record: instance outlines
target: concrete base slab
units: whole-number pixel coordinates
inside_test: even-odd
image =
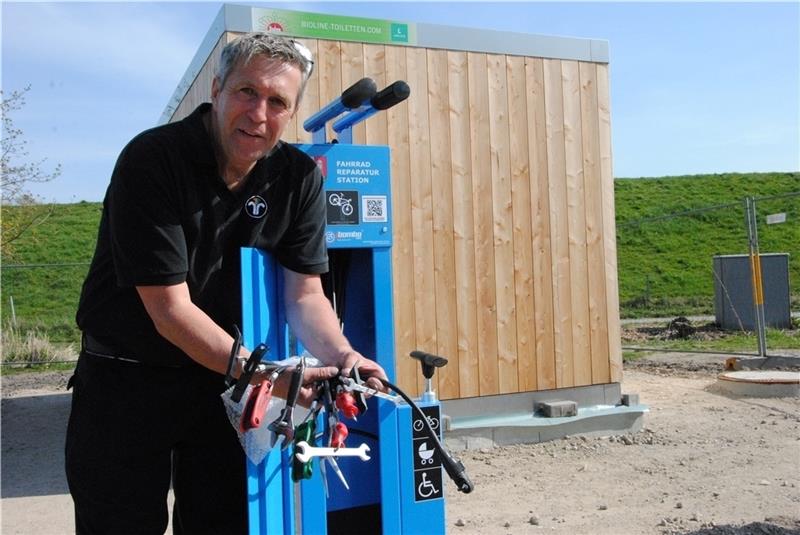
[[[761,371],[733,371],[725,372],[719,375],[717,385],[723,390],[735,395],[755,397],[800,397],[800,372],[765,370]]]
[[[485,415],[473,418],[451,419],[449,427],[444,436],[445,443],[451,451],[470,450],[513,444],[542,442],[559,439],[568,436],[602,436],[638,432],[642,428],[644,414],[650,410],[644,405],[623,406],[600,405],[591,407],[579,408],[577,416],[556,418],[538,416],[528,413]]]

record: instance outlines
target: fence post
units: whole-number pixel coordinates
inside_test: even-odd
[[[17,321],[15,311],[13,296],[9,296],[10,307],[12,319],[12,325],[15,330],[18,326],[17,325]]]
[[[755,198],[749,196],[745,198],[750,256],[751,277],[753,288],[754,309],[756,318],[756,325],[758,338],[759,354],[762,357],[766,357],[766,351],[765,318],[760,254],[758,240]]]

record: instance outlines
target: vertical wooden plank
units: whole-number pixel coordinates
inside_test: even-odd
[[[395,323],[395,333],[396,369],[398,385],[410,395],[419,395],[417,384],[417,366],[407,354],[416,347],[416,335],[414,305],[413,251],[411,226],[411,180],[409,146],[409,119],[408,100],[402,103],[387,110],[388,143],[392,148],[391,159],[392,187],[393,241],[392,253],[393,275],[393,292]],[[407,71],[405,48],[388,46],[385,49],[386,75],[390,79],[406,79]],[[416,88],[411,87],[413,97]]]
[[[475,252],[478,328],[478,343],[480,390],[480,396],[499,393],[497,341],[497,316],[495,292],[495,271],[493,237],[493,211],[491,151],[488,141],[490,138],[488,108],[489,110],[489,93],[487,73],[487,59],[485,54],[469,52],[468,57],[471,161],[473,184],[475,236]]]
[[[416,88],[416,92],[409,98],[409,127],[411,186],[411,220],[413,239],[414,293],[416,328],[416,343],[418,348],[425,351],[434,352],[436,347],[436,302],[433,257],[433,217],[431,171],[431,135],[428,108],[428,88],[427,55],[426,50],[421,48],[406,48],[409,86]],[[418,379],[418,388],[422,387],[424,379],[420,373]]]
[[[566,162],[564,132],[563,98],[560,60],[544,59],[546,123],[550,209],[550,217],[554,305],[554,341],[556,384],[557,388],[570,387],[574,384],[572,333],[569,242],[568,231],[569,227],[566,179]]]
[[[366,44],[364,47],[364,76],[372,78],[375,82],[379,90],[383,89],[387,84],[385,53],[385,47],[382,45],[372,45]],[[365,122],[365,127],[366,143],[372,145],[388,145],[387,119],[388,114],[384,112],[380,112],[375,115]]]
[[[448,51],[448,76],[451,162],[452,160],[454,249],[456,269],[457,329],[459,388],[461,398],[479,396],[479,352],[477,334],[476,268],[475,264],[473,182],[471,162],[468,65],[466,52]]]
[[[512,189],[511,184],[508,93],[506,72],[505,55],[489,54],[487,60],[489,87],[489,113],[492,189],[494,249],[496,310],[497,322],[498,379],[500,393],[518,392],[517,342],[515,296]]]
[[[442,50],[429,50],[427,54],[428,88],[428,102],[430,121],[430,131],[434,134],[430,137],[433,220],[433,257],[436,315],[436,353],[450,359],[448,365],[438,371],[438,392],[441,399],[459,398],[459,370],[457,357],[457,323],[456,290],[453,227],[453,195],[450,153],[448,65],[446,52]]]
[[[534,312],[536,353],[537,390],[556,389],[554,333],[554,304],[553,293],[549,190],[545,93],[545,86],[543,60],[539,58],[526,58],[527,120],[529,130],[528,145],[531,173],[531,198],[532,254],[534,285]]]
[[[313,72],[307,83],[304,95],[297,112],[296,117],[297,126],[295,132],[295,140],[299,143],[311,143],[311,134],[305,131],[302,126],[303,122],[319,110],[321,106],[320,100],[320,75],[318,66],[319,64],[318,41],[309,39],[300,40],[311,52],[315,62],[315,67]]]
[[[519,381],[518,387],[519,391],[534,391],[537,385],[535,352],[536,348],[534,310],[534,286],[531,219],[531,174],[529,164],[525,58],[518,56],[507,56],[506,63],[508,86],[511,194],[513,210],[514,291],[515,295],[517,345],[516,349]]]
[[[579,69],[577,61],[562,61],[562,79],[564,123],[565,158],[567,185],[569,258],[571,293],[571,322],[573,353],[573,373],[575,386],[591,385],[591,361],[589,325],[588,268],[586,242],[586,225],[582,143],[581,112]]]
[[[606,298],[608,314],[609,360],[611,382],[620,382],[622,378],[622,356],[620,327],[615,217],[614,198],[614,180],[612,168],[609,80],[608,75],[608,64],[597,64],[597,85],[599,124],[600,165],[603,203],[603,233],[605,266]]]
[[[341,78],[341,47],[339,42],[335,41],[320,40],[318,43],[318,61],[316,65],[318,67],[319,83],[319,104],[318,109],[328,104],[331,100],[340,96],[343,89]],[[329,141],[335,137],[331,127],[331,121],[326,126],[326,136]]]
[[[350,42],[341,42],[341,75],[342,91],[346,89],[356,82],[364,77],[364,45],[360,43]],[[353,141],[354,144],[364,144],[366,141],[366,124],[363,122],[352,127]]]
[[[605,272],[605,263],[603,251],[603,206],[600,164],[599,134],[596,67],[594,63],[580,62],[581,112],[584,178],[586,198],[586,219],[589,301],[589,329],[591,349],[591,384],[601,384],[609,382],[608,325],[608,313],[606,303]]]
[[[198,106],[202,103],[210,101],[211,95],[211,85],[219,64],[222,50],[226,44],[237,35],[229,32],[224,32],[220,37],[203,65],[196,75],[194,80],[189,85],[189,87],[181,101],[175,108],[169,122],[177,121],[186,117]]]

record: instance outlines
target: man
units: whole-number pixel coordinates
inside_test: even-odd
[[[77,533],[164,533],[167,525],[167,493],[172,480],[175,498],[173,525],[175,533],[240,533],[246,531],[245,460],[235,432],[226,417],[220,395],[233,341],[230,333],[240,317],[239,248],[252,246],[271,251],[283,267],[286,313],[290,326],[307,349],[330,367],[306,370],[305,384],[347,373],[355,365],[373,381],[386,375],[379,365],[356,352],[341,333],[338,321],[322,290],[319,274],[327,270],[322,178],[314,162],[299,150],[278,140],[295,112],[314,65],[306,48],[292,40],[258,32],[240,37],[225,47],[211,90],[211,104],[203,104],[182,121],[154,128],[135,137],[120,154],[106,195],[94,258],[82,291],[76,319],[84,334],[82,351],[73,381],[74,391],[66,444],[66,472],[74,502]],[[286,391],[289,374],[283,374],[275,395]],[[305,387],[300,397],[307,402],[313,393]]]

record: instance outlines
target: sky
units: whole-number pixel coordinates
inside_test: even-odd
[[[629,178],[709,173],[800,171],[800,2],[757,3],[625,2],[422,2],[242,2],[238,4],[420,23],[608,40],[609,44],[613,165],[616,178]],[[119,151],[134,135],[156,124],[220,9],[221,2],[101,2],[19,3],[4,1],[0,4],[2,31],[2,88],[4,96],[30,85],[24,108],[11,115],[28,142],[29,160],[44,160],[45,171],[61,163],[63,173],[54,181],[28,188],[46,202],[101,201]]]

